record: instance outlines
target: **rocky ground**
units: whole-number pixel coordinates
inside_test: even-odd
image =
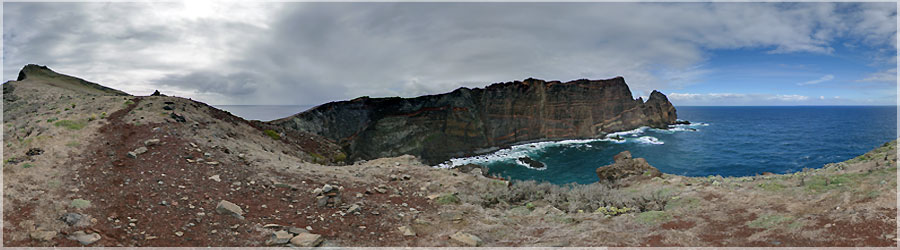
[[[478,169],[463,171],[431,168],[412,156],[379,159],[347,165],[322,165],[318,155],[336,155],[319,138],[265,133],[266,128],[195,101],[167,96],[121,96],[98,88],[83,88],[75,81],[39,76],[4,84],[3,245],[8,246],[897,246],[896,141],[855,159],[789,175],[768,175],[734,178],[663,175],[602,184],[561,186],[529,182],[510,182],[484,177]]]

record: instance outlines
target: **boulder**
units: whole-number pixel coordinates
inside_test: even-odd
[[[347,211],[347,213],[351,213],[351,214],[355,212],[359,212],[360,210],[360,206],[356,204],[353,204]]]
[[[147,146],[151,146],[156,145],[160,143],[160,140],[158,139],[150,139],[145,141],[144,140],[144,145]]]
[[[474,235],[467,233],[462,232],[458,232],[450,236],[451,239],[455,241],[463,244],[469,247],[477,247],[482,245],[483,241],[478,237]]]
[[[297,235],[305,233],[309,233],[307,229],[296,227],[289,227],[288,230],[288,232],[292,234]]]
[[[147,152],[149,150],[145,147],[140,147],[138,148],[133,151],[131,151],[138,155],[142,154]]]
[[[477,176],[486,176],[481,168],[476,168],[471,171],[470,174]]]
[[[170,117],[174,120],[181,123],[185,123],[186,121],[185,117],[177,114],[173,112],[173,113],[170,114]]]
[[[522,157],[518,158],[518,161],[527,165],[532,168],[537,169],[541,169],[545,168],[545,164],[544,164],[529,157],[525,156],[526,157]]]
[[[75,225],[82,220],[83,217],[84,216],[78,213],[67,213],[62,216],[59,219],[63,221],[68,225],[71,226]]]
[[[49,241],[53,239],[57,234],[58,233],[54,231],[42,230],[37,230],[39,231],[34,231],[29,234],[30,237],[35,240],[40,241]]]
[[[623,151],[618,154],[614,156],[614,162],[617,162],[625,160],[632,159],[632,155],[631,155],[630,151]]]
[[[279,245],[288,243],[293,237],[293,234],[290,233],[282,230],[283,231],[278,231],[272,234],[268,241],[267,239],[266,245]]]
[[[68,239],[77,241],[82,244],[84,245],[88,245],[96,242],[100,240],[101,236],[97,233],[91,233],[89,234],[83,231],[76,231],[68,236]]]
[[[237,218],[241,219],[245,218],[243,216],[244,213],[242,209],[238,206],[233,203],[230,202],[225,200],[221,200],[218,204],[216,208],[216,211],[221,214],[231,215]]]
[[[632,158],[630,151],[624,151],[614,156],[615,162],[612,164],[598,168],[597,168],[596,172],[600,182],[613,183],[618,185],[627,186],[630,182],[644,180],[648,180],[653,178],[662,176],[662,173],[654,167],[648,164],[644,158]]]
[[[400,226],[402,227],[398,227],[398,229],[402,234],[404,236],[416,236],[416,234],[412,227],[410,226]]]
[[[45,151],[39,148],[30,148],[26,153],[27,156],[36,156],[41,154]]]
[[[291,245],[298,247],[315,247],[321,244],[324,240],[321,235],[317,234],[307,233],[300,233],[300,234],[290,239]]]

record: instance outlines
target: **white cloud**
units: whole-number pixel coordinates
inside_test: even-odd
[[[856,80],[856,82],[867,82],[890,83],[897,83],[897,68],[893,68],[882,71],[873,73],[868,75],[862,79]]]
[[[825,75],[818,79],[814,80],[806,81],[807,82],[798,83],[798,85],[811,85],[820,83],[832,80],[834,79],[834,76],[830,74],[826,75]]]
[[[782,104],[791,105],[802,104],[806,101],[810,100],[809,96],[790,94],[761,94],[753,93],[749,94],[735,93],[707,93],[703,94],[695,93],[671,93],[667,95],[670,101],[676,105],[778,105]]]
[[[695,84],[712,70],[703,66],[709,50],[751,48],[769,50],[773,53],[833,53],[832,42],[839,38],[893,46],[896,28],[896,18],[894,3],[537,3],[262,3],[200,2],[195,4],[154,3],[4,3],[4,79],[15,79],[18,69],[28,63],[45,64],[54,69],[136,94],[148,94],[156,89],[216,104],[313,104],[362,96],[412,96],[445,92],[462,86],[477,87],[491,83],[532,77],[550,80],[599,79],[624,76],[635,96],[648,95],[652,89],[676,89]]]
[[[787,101],[791,102],[800,101],[804,101],[809,100],[809,96],[795,95],[777,95],[770,98],[770,99],[774,100]]]

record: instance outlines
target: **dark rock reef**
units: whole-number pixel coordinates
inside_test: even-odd
[[[302,131],[322,136],[338,143],[348,155],[349,160],[371,159],[409,154],[420,157],[425,163],[434,164],[453,158],[488,152],[516,144],[535,141],[601,137],[608,133],[633,129],[641,126],[664,127],[676,122],[676,110],[662,93],[653,91],[645,103],[641,98],[632,99],[632,94],[622,77],[605,80],[546,81],[535,79],[493,84],[484,88],[461,88],[449,93],[411,98],[376,98],[362,97],[351,100],[327,103],[295,115],[269,123],[285,131]]]
[[[614,163],[603,167],[597,168],[596,172],[601,183],[621,184],[626,185],[635,181],[649,179],[663,175],[658,169],[652,166],[643,158],[632,158],[630,151],[624,151],[614,156]]]

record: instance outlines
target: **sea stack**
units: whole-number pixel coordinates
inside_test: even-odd
[[[677,121],[676,110],[662,93],[654,90],[645,103],[641,98],[635,99],[622,76],[604,80],[547,81],[536,79],[493,84],[484,88],[460,88],[449,93],[408,98],[376,98],[362,97],[351,100],[327,103],[295,115],[269,123],[286,131],[300,131],[323,136],[339,144],[348,154],[349,162],[408,154],[418,156],[427,164],[436,164],[452,158],[482,153],[525,142],[548,140],[599,138],[609,133],[633,129],[643,126],[663,128]]]

